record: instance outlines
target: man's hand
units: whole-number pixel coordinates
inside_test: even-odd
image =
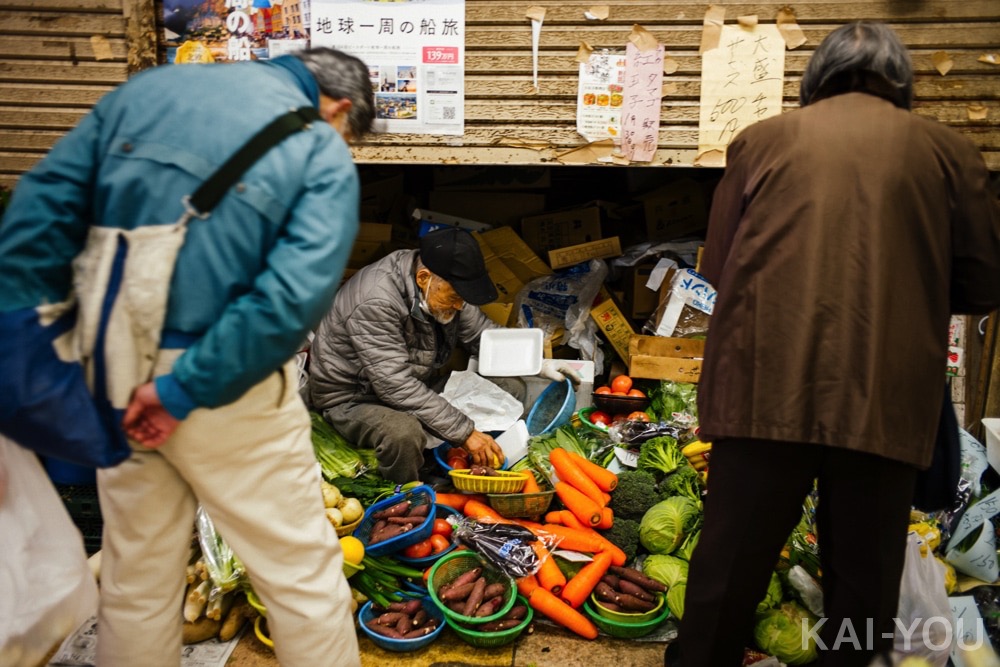
[[[573,385],[578,387],[581,382],[581,377],[576,371],[567,364],[558,364],[554,365],[544,364],[538,376],[560,382],[569,379]]]
[[[148,448],[156,448],[163,444],[177,428],[180,422],[170,414],[163,406],[156,391],[154,383],[150,382],[140,386],[134,391],[123,419],[122,425],[128,437]]]
[[[500,447],[492,437],[479,431],[474,430],[462,446],[470,453],[471,463],[484,466],[488,466],[499,469],[502,465],[505,457]]]

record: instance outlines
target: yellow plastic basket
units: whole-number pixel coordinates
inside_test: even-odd
[[[496,476],[469,475],[469,469],[457,469],[449,472],[454,486],[461,491],[473,493],[495,494],[518,493],[522,490],[527,481],[526,473],[505,471],[500,470],[496,471]]]

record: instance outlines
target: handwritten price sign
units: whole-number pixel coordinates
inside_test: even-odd
[[[423,47],[423,62],[434,64],[457,64],[459,61],[458,47]]]

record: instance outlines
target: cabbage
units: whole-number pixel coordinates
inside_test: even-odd
[[[644,548],[652,554],[669,554],[674,552],[682,543],[689,532],[696,527],[701,517],[700,506],[694,501],[684,496],[674,496],[658,503],[649,509],[642,518],[640,525],[640,541]]]
[[[665,585],[668,589],[678,584],[685,584],[688,577],[688,562],[674,556],[666,555],[650,555],[643,561],[642,570],[644,575]]]
[[[817,621],[817,617],[795,602],[788,602],[775,609],[768,610],[758,615],[754,631],[754,639],[761,650],[790,665],[800,665],[814,661],[818,657],[815,639],[807,633]],[[806,620],[806,629],[802,621]]]
[[[701,528],[689,534],[685,539],[675,554],[683,560],[690,561],[701,534]]]
[[[667,606],[672,616],[679,620],[682,619],[684,611],[684,600],[686,589],[686,582],[675,585],[668,590],[666,597]]]
[[[765,597],[758,605],[756,611],[761,613],[777,606],[782,601],[783,593],[780,581],[776,572],[772,572],[771,578],[767,590]]]

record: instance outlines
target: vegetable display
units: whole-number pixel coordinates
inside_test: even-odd
[[[701,519],[701,509],[697,502],[684,497],[676,496],[657,503],[644,515],[640,524],[640,541],[643,547],[652,554],[670,554],[679,548],[688,534],[697,526]]]

